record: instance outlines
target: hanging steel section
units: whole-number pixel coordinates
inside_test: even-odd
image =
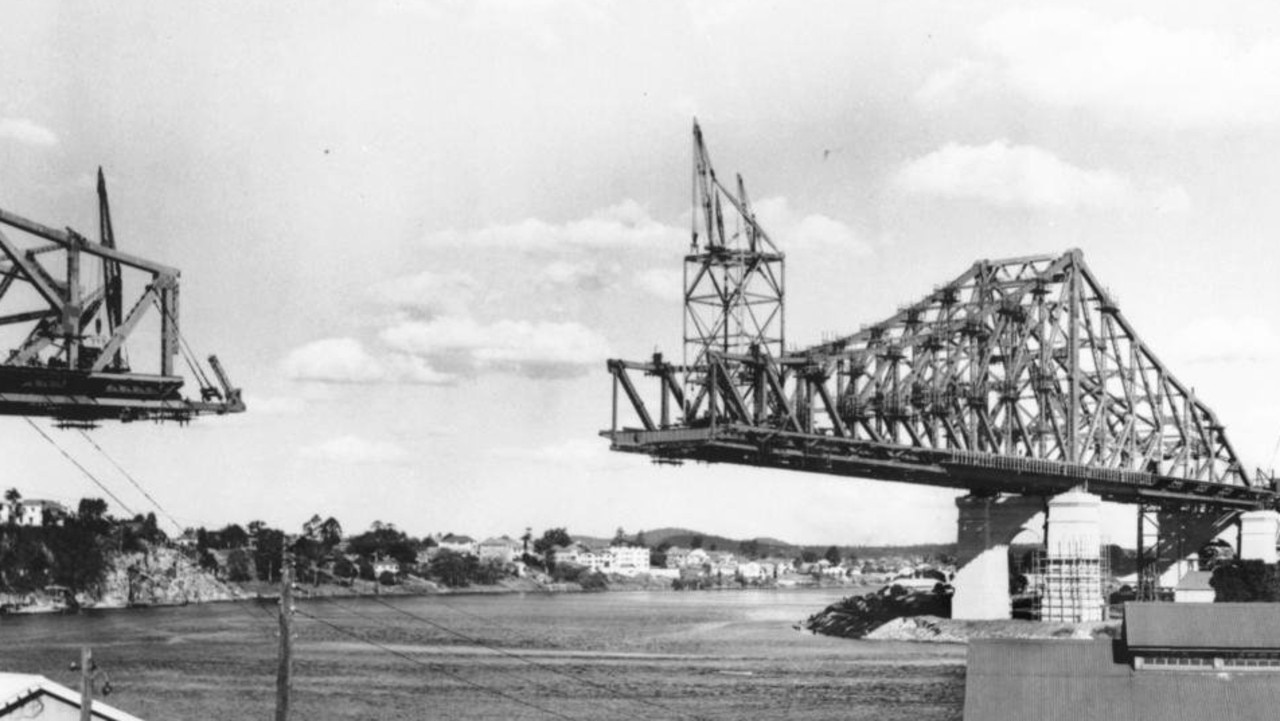
[[[199,401],[182,397],[183,379],[175,370],[175,357],[184,351],[178,323],[179,270],[117,250],[105,185],[100,169],[98,180],[100,240],[97,244],[69,228],[59,231],[0,208],[0,226],[22,232],[11,237],[0,229],[0,329],[17,330],[21,341],[0,363],[0,414],[52,417],[69,424],[88,424],[102,420],[186,420],[201,414],[239,412],[245,410],[239,389],[233,388],[212,356],[220,386],[211,385],[195,359],[184,350],[202,388]],[[128,342],[138,326],[153,308],[159,315],[159,335],[154,372],[134,372],[128,360]],[[146,278],[140,296],[125,313],[123,270],[140,273]],[[95,261],[100,265],[101,283],[89,289],[82,282],[88,275],[82,265]]]

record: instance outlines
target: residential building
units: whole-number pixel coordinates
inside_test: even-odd
[[[65,506],[55,501],[35,499],[20,499],[12,510],[11,520],[15,525],[33,527],[48,525],[61,525],[70,514]]]
[[[1200,571],[1194,570],[1186,573],[1174,588],[1174,600],[1178,603],[1214,603],[1216,596],[1216,591],[1210,584],[1212,577],[1212,571]]]
[[[667,548],[665,567],[673,569],[678,569],[685,566],[687,557],[691,549],[675,546]]]
[[[479,558],[483,561],[493,561],[504,564],[511,563],[520,557],[523,551],[523,543],[504,535],[499,537],[491,537],[478,544],[477,551]]]
[[[477,542],[472,538],[466,535],[461,535],[450,533],[439,539],[439,549],[444,550],[465,555],[477,555]]]
[[[401,570],[399,562],[392,559],[378,559],[373,562],[372,566],[375,578],[380,578],[383,573],[389,573],[394,576],[399,574]]]
[[[613,545],[608,549],[608,567],[610,571],[626,574],[632,574],[647,571],[650,565],[649,549],[645,547]]]

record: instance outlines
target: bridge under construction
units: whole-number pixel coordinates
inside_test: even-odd
[[[1044,537],[1049,567],[1074,570],[1046,593],[1061,620],[1091,620],[1099,614],[1099,503],[1106,501],[1138,505],[1139,592],[1148,599],[1175,583],[1186,558],[1206,542],[1236,524],[1241,555],[1275,562],[1280,499],[1275,478],[1243,468],[1219,418],[1157,358],[1077,251],[979,262],[888,318],[849,335],[798,350],[787,350],[785,334],[785,254],[755,218],[741,175],[728,187],[715,174],[700,128],[694,123],[693,227],[684,265],[684,357],[678,365],[657,354],[645,361],[609,360],[613,382],[612,425],[603,433],[615,451],[644,454],[662,463],[732,463],[964,489],[970,493],[959,500],[959,561],[954,608],[956,617],[985,618],[1008,616],[1007,547],[1014,536],[1042,511],[1047,515]]]

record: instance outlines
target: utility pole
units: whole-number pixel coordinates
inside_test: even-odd
[[[81,650],[79,667],[80,673],[80,690],[81,694],[80,715],[80,721],[92,721],[93,687],[93,667],[92,652],[89,646],[83,646]]]
[[[291,555],[286,542],[282,554],[279,623],[280,640],[277,679],[277,697],[275,721],[287,721],[289,708],[292,659],[292,622],[293,608]]]

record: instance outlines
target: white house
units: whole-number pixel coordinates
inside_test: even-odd
[[[0,522],[11,523],[20,526],[37,527],[45,525],[46,515],[51,525],[61,525],[62,521],[70,515],[68,509],[60,503],[48,500],[32,499],[21,499],[12,505],[7,503],[0,504]]]
[[[614,545],[608,549],[608,567],[611,571],[624,574],[632,574],[647,571],[650,565],[650,553],[648,548],[643,547]]]
[[[440,550],[446,550],[465,555],[477,555],[477,542],[469,536],[449,533],[438,540]]]
[[[375,578],[380,578],[383,573],[389,573],[394,576],[399,574],[401,569],[399,562],[392,559],[378,559],[373,562],[372,566]]]
[[[1179,581],[1174,590],[1174,602],[1179,603],[1214,603],[1216,598],[1216,591],[1210,584],[1213,573],[1209,571],[1192,570],[1187,572]]]
[[[478,544],[477,550],[480,560],[494,561],[505,564],[511,563],[523,553],[523,543],[504,535],[500,537],[491,537]]]

